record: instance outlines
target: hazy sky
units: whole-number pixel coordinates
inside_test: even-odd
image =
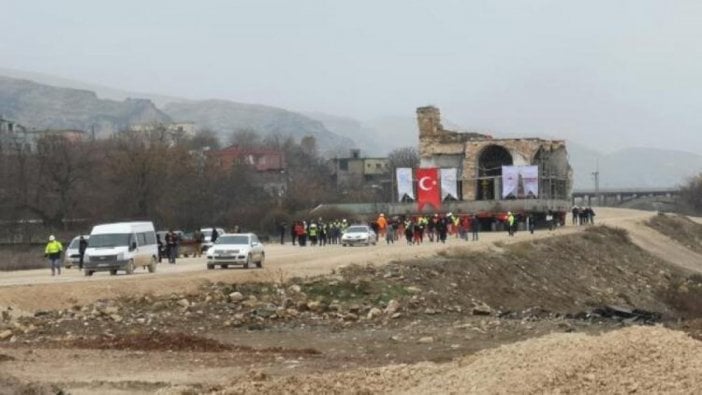
[[[702,1],[663,0],[601,1],[438,1],[307,1],[303,0],[197,1],[71,1],[1,0],[0,67],[42,72],[118,88],[194,98],[220,98],[279,106],[295,110],[318,111],[364,119],[390,115],[412,116],[417,105],[436,104],[450,121],[478,129],[570,138],[604,150],[624,146],[645,146],[684,149],[698,153],[702,147],[702,44]]]

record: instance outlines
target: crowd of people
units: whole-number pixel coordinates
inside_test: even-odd
[[[372,228],[376,235],[376,242],[381,241],[391,244],[403,238],[411,245],[427,242],[445,242],[450,235],[466,240],[470,238],[477,241],[481,225],[477,215],[457,215],[449,214],[417,215],[413,216],[407,215],[387,217],[382,212],[378,217],[366,224]],[[293,245],[303,246],[324,246],[341,244],[341,238],[349,223],[346,219],[335,219],[325,221],[322,217],[315,220],[304,220],[295,221],[289,227],[285,222],[278,225],[280,244],[285,244],[287,236],[289,235]]]
[[[337,219],[325,221],[321,218],[317,220],[303,221],[301,220],[293,222],[290,227],[285,223],[280,223],[278,227],[280,240],[281,245],[285,243],[285,239],[288,232],[292,241],[292,245],[298,245],[302,247],[309,245],[314,246],[336,245],[341,244],[341,237],[350,224],[346,219]]]
[[[565,216],[551,211],[537,217],[531,213],[517,213],[509,212],[490,215],[443,213],[386,216],[383,212],[370,221],[362,221],[358,223],[370,226],[376,234],[376,242],[384,241],[388,244],[403,241],[410,246],[427,242],[444,243],[450,237],[465,240],[477,241],[482,230],[498,231],[503,230],[513,237],[518,229],[523,229],[533,234],[537,226],[551,230],[565,224]],[[319,218],[315,220],[296,220],[289,226],[282,222],[278,226],[280,244],[285,244],[289,236],[294,246],[324,246],[341,244],[341,237],[350,223],[345,219],[326,220]],[[594,211],[589,207],[584,209],[573,207],[573,224],[583,225],[594,222]]]

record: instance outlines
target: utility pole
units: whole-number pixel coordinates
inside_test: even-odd
[[[600,199],[599,182],[599,174],[600,176],[599,167],[599,161],[597,161],[596,164],[596,170],[590,174],[593,176],[595,185],[595,190],[597,206],[601,205]]]

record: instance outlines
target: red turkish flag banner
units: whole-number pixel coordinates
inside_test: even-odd
[[[438,168],[422,168],[416,169],[417,189],[417,196],[418,210],[421,211],[425,204],[433,205],[436,210],[440,209],[441,203],[440,185],[438,181]]]

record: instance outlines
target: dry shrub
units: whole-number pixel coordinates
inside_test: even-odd
[[[667,236],[695,252],[702,253],[702,224],[697,223],[684,216],[660,214],[646,222],[646,225]]]
[[[664,302],[677,312],[682,317],[688,319],[702,318],[702,283],[700,280],[700,275],[695,274],[685,278],[673,279],[667,289],[663,292],[661,296]]]

